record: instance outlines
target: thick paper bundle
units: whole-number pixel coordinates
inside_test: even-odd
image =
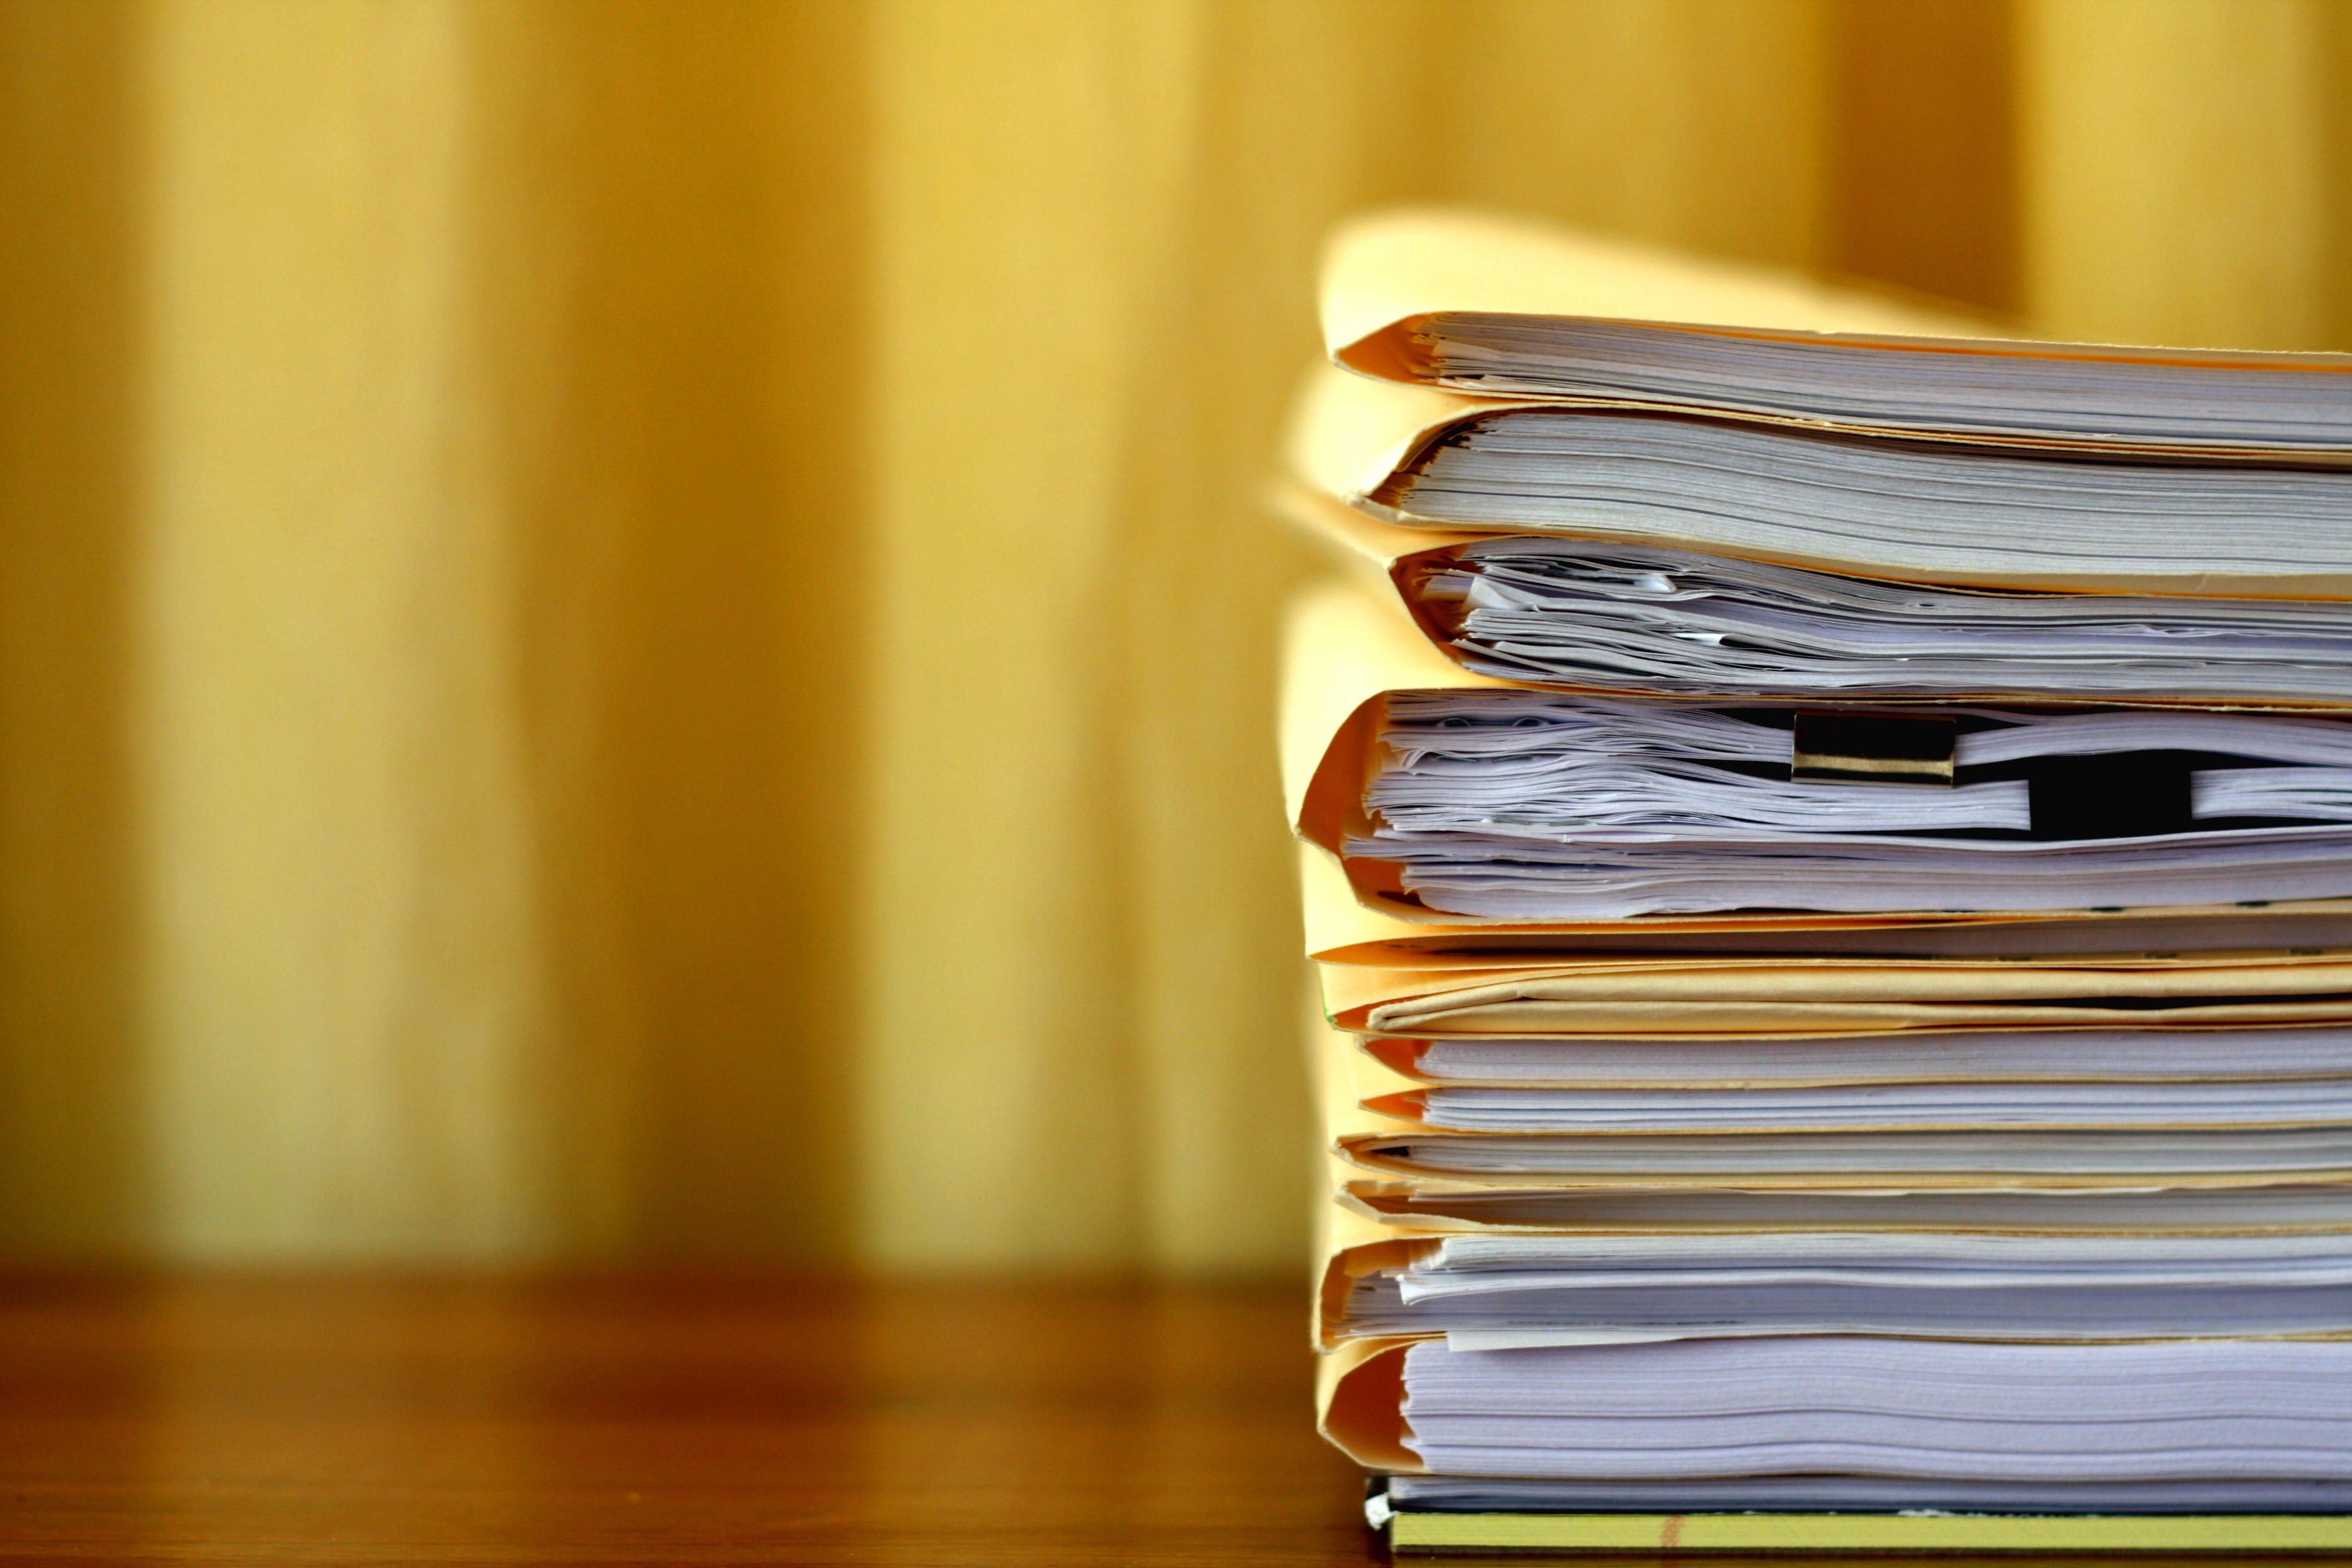
[[[1306,593],[1293,612],[1283,706],[1284,768],[1293,821],[1303,839],[1339,858],[1358,901],[1399,921],[1551,930],[1622,930],[1628,918],[1666,918],[1683,931],[1805,927],[1837,916],[1859,923],[1944,923],[1956,918],[2104,920],[2116,912],[2192,922],[2262,903],[2268,917],[2352,915],[2352,722],[2303,716],[2199,711],[2069,713],[1949,708],[1948,789],[1857,781],[1843,788],[1787,787],[1798,752],[1787,709],[1738,711],[1548,697],[1464,670],[1438,654],[1393,607],[1351,584]],[[1327,893],[1310,888],[1313,951],[1371,939],[1377,921],[1334,932]],[[1398,807],[1412,805],[1423,823],[1452,802],[1453,817],[1419,829]],[[1418,780],[1409,744],[1438,758]],[[1608,788],[1622,792],[1614,820],[1599,814]],[[1723,885],[1738,880],[1758,896],[1727,899]],[[2162,779],[2178,798],[2152,800]],[[1559,801],[1549,822],[1533,811]]]
[[[1326,348],[1333,362],[1372,380],[1545,406],[1643,409],[1788,427],[2065,454],[2181,457],[2268,465],[2352,462],[2352,355],[2003,341],[1979,324],[1756,267],[1721,262],[1486,214],[1403,209],[1344,224],[1328,247],[1320,307]]]

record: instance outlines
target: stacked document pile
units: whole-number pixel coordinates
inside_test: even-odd
[[[1334,245],[1323,306],[1332,359],[1300,404],[1286,505],[1349,569],[1295,606],[1284,705],[1285,765],[1327,1018],[1314,1038],[1331,1171],[1318,1320],[1324,1432],[1375,1475],[1370,1513],[1398,1548],[2352,1552],[2352,358],[2024,343],[1798,281],[1459,216],[1406,213],[1358,223]]]

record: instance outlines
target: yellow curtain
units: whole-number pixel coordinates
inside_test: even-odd
[[[1268,739],[1272,616],[1307,562],[1257,506],[1288,381],[1310,356],[1313,253],[1333,217],[1380,201],[1465,200],[1950,296],[2062,333],[2352,346],[2351,32],[2333,0],[0,0],[0,1246],[16,1254],[232,1261],[720,1257],[884,1267],[1252,1271],[1294,1268],[1305,1228],[1307,1131],[1293,1040],[1301,987]]]

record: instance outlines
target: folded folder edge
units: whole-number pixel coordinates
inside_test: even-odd
[[[1417,1338],[1347,1340],[1318,1362],[1318,1432],[1360,1467],[1391,1473],[1427,1474],[1427,1468],[1405,1444],[1410,1430],[1403,1413],[1403,1355]]]

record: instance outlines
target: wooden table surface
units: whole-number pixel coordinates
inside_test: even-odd
[[[1357,1473],[1311,1434],[1304,1290],[936,1284],[882,1287],[743,1278],[89,1279],[0,1276],[0,1563],[1085,1564],[1368,1564],[1386,1557],[1361,1525]],[[1527,1559],[1420,1559],[1447,1568]]]
[[[877,1287],[734,1278],[630,1277],[557,1279],[0,1279],[0,1562],[971,1564],[1352,1563],[1383,1560],[1361,1526],[1355,1471],[1311,1434],[1304,1290],[938,1285]]]

